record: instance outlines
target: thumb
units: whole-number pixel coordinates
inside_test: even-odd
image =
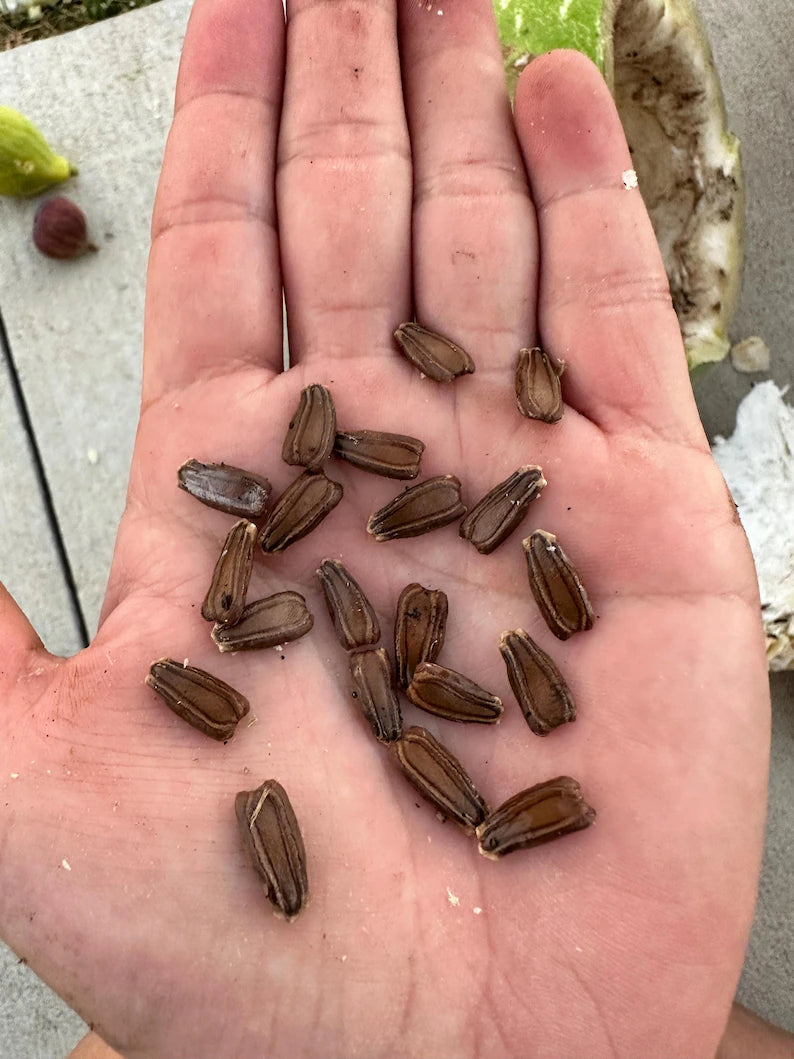
[[[30,666],[31,662],[35,660],[40,664],[44,659],[53,660],[33,627],[6,587],[0,581],[0,640],[2,647],[0,654],[0,692],[5,700],[11,686],[15,683],[21,672]]]

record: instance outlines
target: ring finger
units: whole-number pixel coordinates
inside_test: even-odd
[[[277,200],[291,361],[307,366],[319,360],[360,358],[391,351],[391,332],[410,307],[410,247],[411,161],[401,87],[394,0],[375,0],[365,5],[342,0],[332,4],[316,0],[287,0],[287,70],[279,145]]]
[[[462,343],[472,355],[479,373],[512,364],[520,345],[531,345],[534,340],[538,265],[536,221],[521,154],[516,138],[505,82],[504,68],[491,0],[439,1],[431,6],[412,0],[400,0],[401,48],[405,97],[414,158],[413,266],[416,313],[422,323]]]

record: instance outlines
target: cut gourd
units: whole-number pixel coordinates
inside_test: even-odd
[[[794,475],[794,410],[784,399],[784,393],[772,380],[757,383],[739,405],[734,433],[729,439],[716,437],[711,451],[730,489],[753,554],[759,585],[768,664],[771,670],[794,669]]]

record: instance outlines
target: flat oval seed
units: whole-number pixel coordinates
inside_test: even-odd
[[[173,660],[165,658],[152,663],[145,681],[165,702],[172,711],[193,727],[214,739],[223,741],[233,737],[238,721],[249,712],[249,703],[247,699],[223,681],[196,667],[184,665]]]
[[[286,791],[275,779],[265,781],[257,790],[239,792],[235,799],[235,810],[245,846],[255,869],[262,879],[267,897],[277,912],[289,921],[295,918],[306,904],[308,896],[308,884],[305,849],[299,825]]]
[[[557,538],[552,534],[542,530],[537,530],[522,542],[526,554],[530,587],[540,610],[550,629],[560,639],[565,640],[576,632],[590,629],[593,624],[593,612],[586,592],[572,564],[557,542]]]
[[[416,668],[411,682],[406,693],[412,703],[425,711],[452,721],[494,724],[500,720],[503,709],[501,700],[458,672],[430,662],[421,662]]]
[[[337,636],[343,647],[349,650],[375,644],[380,638],[380,629],[375,611],[359,585],[342,563],[336,560],[326,559],[316,571]]]
[[[237,522],[229,531],[220,556],[215,567],[210,587],[202,605],[201,613],[205,620],[234,625],[242,615],[253,565],[253,551],[257,533],[256,524],[244,519]]]
[[[232,515],[249,519],[258,519],[264,514],[271,491],[270,482],[264,477],[239,468],[224,464],[205,464],[193,459],[183,464],[178,471],[178,486],[206,505]]]
[[[453,341],[412,322],[403,323],[393,334],[404,354],[423,374],[438,382],[447,382],[460,375],[475,372],[475,365],[468,353]]]
[[[460,762],[423,727],[411,727],[390,748],[397,764],[418,792],[441,812],[444,816],[452,819],[470,834],[486,818],[487,806]]]
[[[460,525],[459,532],[460,536],[471,541],[480,554],[489,554],[505,540],[518,526],[526,515],[530,504],[547,484],[539,466],[524,466],[496,486],[477,503]]]
[[[467,512],[460,495],[461,484],[457,476],[445,475],[432,478],[407,488],[390,502],[371,516],[367,524],[367,530],[378,542],[417,536],[448,524]]]
[[[405,480],[416,478],[419,472],[421,457],[425,447],[423,442],[409,436],[376,431],[363,430],[354,432],[337,432],[333,451],[335,455],[360,469],[386,477]]]
[[[491,813],[477,829],[480,853],[494,860],[516,850],[529,848],[587,827],[595,820],[596,813],[584,800],[579,783],[566,775],[536,785],[515,795]]]
[[[404,587],[398,600],[395,627],[395,654],[398,686],[404,689],[408,687],[413,677],[416,666],[423,661],[434,662],[438,656],[443,645],[448,613],[448,600],[444,591],[427,589],[416,582]]]
[[[306,471],[291,484],[278,500],[263,528],[259,538],[260,545],[267,554],[281,552],[313,530],[339,502],[343,494],[342,485],[329,479],[323,474]]]
[[[238,622],[234,626],[217,624],[210,635],[222,653],[273,647],[296,640],[310,631],[313,626],[313,618],[306,606],[305,597],[293,591],[284,591],[256,601],[246,606]]]
[[[399,738],[402,731],[402,720],[400,707],[397,699],[391,665],[386,650],[382,648],[371,648],[358,651],[350,655],[349,660],[352,693],[378,741],[388,744]]]
[[[532,640],[523,629],[503,633],[500,642],[500,650],[506,666],[511,687],[530,729],[536,734],[542,736],[547,734],[559,725],[576,720],[576,709],[571,692],[552,659]]]
[[[334,403],[330,392],[321,384],[312,384],[301,392],[298,407],[290,422],[283,446],[282,457],[289,465],[300,465],[316,472],[329,457],[333,449],[336,432],[336,416]]]
[[[520,412],[526,417],[550,423],[556,422],[563,416],[564,408],[561,392],[560,378],[564,369],[564,363],[556,361],[538,346],[531,349],[520,349],[518,356],[515,377],[515,389],[517,404]]]

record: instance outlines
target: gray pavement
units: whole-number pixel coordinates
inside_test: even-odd
[[[175,79],[190,4],[185,0],[164,0],[154,6],[0,55],[1,101],[22,111],[42,128],[55,150],[68,155],[81,171],[66,193],[85,209],[98,253],[67,265],[43,258],[32,246],[29,235],[38,201],[0,200],[1,233],[0,305],[23,406],[18,401],[7,359],[0,354],[0,565],[1,575],[51,651],[71,655],[96,628],[124,498],[139,405],[144,289],[151,209],[171,114]],[[0,942],[0,1059],[61,1059],[88,1029],[82,1020]],[[50,500],[39,486],[42,471]]]
[[[187,0],[163,0],[159,4],[74,33],[0,54],[1,102],[17,107],[38,122],[55,145],[80,165],[80,173],[68,193],[85,208],[100,252],[66,268],[39,256],[28,242],[35,202],[0,201],[1,254],[0,301],[14,371],[0,354],[0,572],[51,650],[70,655],[95,628],[122,507],[138,409],[143,297],[150,211],[170,114],[178,58],[189,7]],[[794,210],[791,195],[794,94],[789,74],[790,0],[771,0],[763,12],[741,0],[699,0],[722,77],[732,127],[742,140],[749,195],[747,268],[734,339],[760,333],[772,349],[772,376],[781,386],[793,381],[791,262],[794,258]],[[794,673],[773,676],[774,732],[766,850],[756,918],[739,989],[739,999],[761,1014],[794,1031],[794,922]],[[0,948],[0,1059],[55,1059],[66,1054],[86,1029],[80,1019],[6,949]],[[731,433],[737,402],[762,375],[739,376],[726,361],[695,387],[708,435]]]

